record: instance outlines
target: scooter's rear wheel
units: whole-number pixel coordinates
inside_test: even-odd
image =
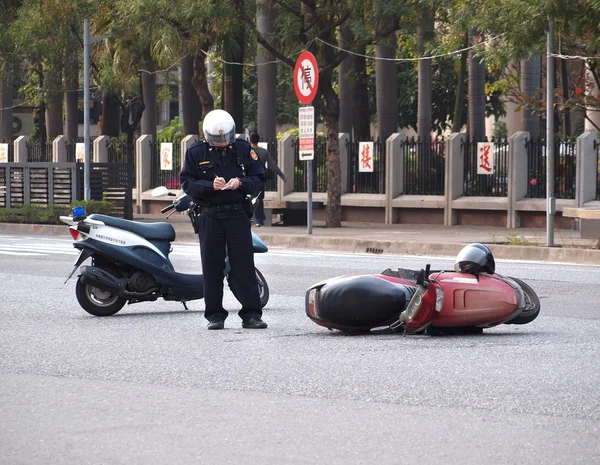
[[[114,294],[109,291],[102,290],[94,286],[88,284],[84,284],[81,277],[79,277],[76,286],[76,296],[79,303],[85,311],[92,315],[102,317],[114,315],[123,308],[127,300]]]
[[[519,315],[505,324],[526,324],[536,319],[539,314],[541,307],[539,298],[533,289],[526,283],[516,278],[512,277],[510,279],[514,280],[523,290],[525,298],[525,307]]]

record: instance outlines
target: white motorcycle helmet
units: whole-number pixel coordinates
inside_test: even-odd
[[[203,133],[206,140],[211,146],[220,147],[225,147],[231,144],[235,141],[236,135],[235,123],[231,115],[227,112],[221,109],[217,109],[207,113],[203,121]]]

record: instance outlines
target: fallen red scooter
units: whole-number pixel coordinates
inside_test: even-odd
[[[378,274],[336,277],[313,285],[306,292],[305,304],[307,316],[318,325],[347,332],[392,331],[413,334],[474,334],[500,324],[527,324],[534,320],[540,313],[540,301],[534,290],[521,280],[500,275],[495,272],[495,263],[491,251],[483,244],[469,244],[457,255],[454,271],[432,271],[429,266],[419,271],[404,269],[386,270]]]

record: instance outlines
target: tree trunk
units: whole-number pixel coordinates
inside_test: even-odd
[[[367,72],[366,58],[362,56],[353,56],[353,83],[352,81],[354,95],[353,104],[353,120],[354,140],[359,141],[367,141],[372,140],[370,114],[370,109],[368,83],[369,79]],[[362,46],[356,51],[360,54],[366,55],[366,47]]]
[[[352,130],[354,109],[355,87],[352,74],[355,56],[350,54],[340,63],[338,70],[338,89],[340,113],[339,118],[339,131],[342,133],[347,133],[353,138]],[[338,35],[338,46],[342,49],[349,50],[353,41],[353,33],[349,27],[345,26],[340,28]]]
[[[65,136],[68,141],[76,141],[79,135],[79,111],[78,107],[79,71],[80,69],[78,55],[75,51],[74,47],[69,47],[65,54],[65,66],[63,72],[65,91],[64,95],[65,107]]]
[[[13,127],[12,123],[13,117],[13,79],[12,74],[7,73],[5,74],[0,73],[0,108],[3,108],[0,111],[0,140],[12,143],[14,139],[13,134]]]
[[[392,61],[378,59],[375,65],[378,136],[378,137],[383,144],[391,135],[397,131],[397,91],[396,64]],[[381,58],[395,58],[396,46],[396,35],[395,32],[388,36],[386,42],[376,46],[376,57]]]
[[[209,90],[205,60],[205,56],[203,55],[195,55],[193,58],[193,68],[194,72],[192,80],[193,84],[202,107],[202,115],[205,115],[214,109],[214,100],[212,95]],[[206,50],[209,48],[208,44],[204,44],[202,48]]]
[[[33,116],[34,130],[31,139],[40,143],[42,148],[45,150],[45,146],[47,138],[46,135],[45,103],[42,99],[39,104],[33,108]],[[36,63],[32,71],[38,75],[38,80],[40,88],[43,88],[45,84],[44,74],[41,63]]]
[[[424,141],[431,139],[432,109],[432,68],[430,59],[421,59],[418,63],[418,99],[417,122],[417,130],[419,138]],[[433,33],[433,14],[429,8],[425,7],[420,8],[420,19],[417,28],[417,51],[419,57],[424,57],[425,45]]]
[[[229,113],[233,118],[235,122],[237,132],[243,132],[243,66],[230,63],[243,63],[244,56],[243,35],[241,32],[238,34],[231,35],[224,41],[224,58],[226,62],[223,66],[223,83],[222,87],[223,109]]]
[[[156,83],[156,74],[154,73],[156,66],[153,60],[149,58],[146,60],[145,69],[153,73],[142,72],[142,81],[145,109],[142,114],[141,121],[141,133],[144,134],[152,135],[154,140],[156,138],[157,124],[157,106]]]
[[[330,73],[321,73],[319,83],[319,92],[323,96],[314,102],[319,111],[322,115],[325,125],[327,158],[327,212],[326,227],[330,228],[341,227],[342,216],[341,211],[341,167],[339,155],[339,99],[331,85],[332,81],[332,77]]]
[[[180,111],[183,116],[183,121],[184,133],[187,135],[199,135],[201,131],[199,131],[199,123],[202,117],[202,109],[196,88],[193,84],[194,70],[194,57],[188,55],[181,61],[181,77],[182,107]]]
[[[104,91],[102,95],[102,114],[99,121],[99,130],[100,134],[112,137],[119,137],[120,131],[120,98],[115,94]]]
[[[257,130],[264,141],[275,141],[277,133],[277,121],[276,117],[277,101],[276,89],[277,77],[277,65],[274,60],[274,56],[260,45],[258,45],[256,62],[258,66],[257,70],[258,88]],[[272,37],[274,32],[275,18],[275,11],[273,8],[272,0],[259,0],[259,8],[257,14],[257,27],[259,32],[267,41],[272,42]]]
[[[465,83],[467,68],[467,64],[468,52],[465,50],[461,53],[457,87],[456,91],[455,104],[452,123],[452,132],[456,133],[461,131],[463,125],[463,121],[465,98]],[[465,38],[463,46],[464,49],[468,48],[468,33],[465,33]]]
[[[520,82],[521,92],[528,98],[539,98],[539,92],[541,81],[541,57],[539,54],[531,59],[521,60],[521,71]],[[529,133],[532,141],[540,137],[540,117],[533,113],[530,106],[525,106],[521,112],[521,130]]]
[[[484,141],[485,137],[485,107],[486,103],[485,98],[485,68],[481,57],[474,56],[474,52],[472,48],[469,52],[469,83],[468,87],[469,99],[469,117],[468,126],[469,136],[471,140],[477,142]],[[477,30],[472,30],[472,37],[477,41],[483,40],[483,34]]]
[[[560,58],[561,80],[563,98],[563,102],[569,99],[569,85],[567,65],[567,60],[563,58],[561,60]],[[571,113],[569,108],[563,108],[563,135],[571,135]]]
[[[48,141],[52,141],[58,136],[63,134],[63,98],[62,73],[61,69],[53,68],[45,70],[46,103],[47,102],[45,115],[46,119],[46,133]]]

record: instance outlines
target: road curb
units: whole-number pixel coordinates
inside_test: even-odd
[[[364,239],[353,237],[349,237],[290,234],[281,233],[273,234],[261,232],[260,237],[268,247],[331,251],[354,253],[363,253],[401,255],[441,256],[454,257],[466,243],[443,243],[437,242]],[[600,250],[587,248],[528,246],[518,246],[487,243],[497,259],[506,259],[571,263],[586,265],[600,265]],[[66,226],[62,225],[51,225],[0,223],[0,233],[8,233],[26,235],[51,235],[70,239]],[[184,231],[178,230],[176,242],[197,243],[197,236],[191,231]]]

